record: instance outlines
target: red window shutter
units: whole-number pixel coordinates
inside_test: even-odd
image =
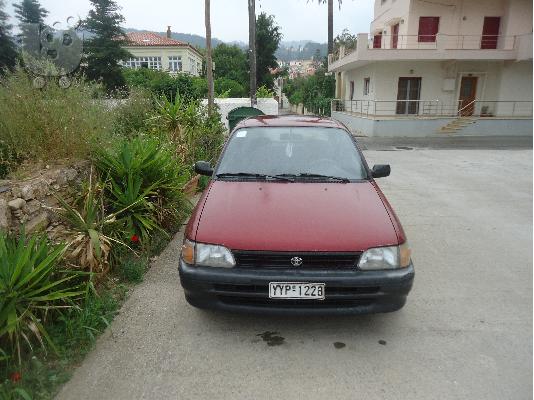
[[[381,48],[382,38],[382,33],[380,33],[375,35],[374,34],[373,44],[373,48]]]
[[[435,42],[439,27],[439,17],[419,17],[419,25],[418,42]]]

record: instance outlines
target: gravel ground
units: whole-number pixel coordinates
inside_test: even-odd
[[[405,309],[391,314],[338,318],[266,317],[220,314],[195,309],[185,303],[177,272],[181,233],[177,236],[152,267],[142,284],[133,291],[109,330],[98,341],[97,345],[59,394],[58,399],[356,399],[532,399],[532,150],[395,150],[399,151],[365,151],[369,163],[391,163],[392,176],[379,181],[399,216],[412,244],[417,279]]]

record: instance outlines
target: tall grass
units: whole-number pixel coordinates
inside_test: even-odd
[[[80,79],[73,79],[72,85],[67,89],[62,89],[54,79],[50,79],[44,89],[36,89],[32,83],[32,77],[19,67],[14,73],[9,73],[0,80],[0,174],[6,174],[24,160],[43,161],[71,158],[85,158],[89,154],[91,143],[110,134],[114,115],[108,111],[104,102],[95,100],[100,89],[97,85],[85,82]]]

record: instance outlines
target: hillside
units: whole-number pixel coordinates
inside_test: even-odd
[[[327,54],[327,44],[314,42],[307,40],[302,40],[298,41],[282,41],[276,53],[277,58],[284,61],[292,61],[297,60],[310,59],[314,57],[319,49],[320,57],[325,57]],[[188,43],[199,48],[205,48],[205,37],[199,35],[173,32],[171,38]],[[243,49],[248,48],[248,43],[241,41],[232,41],[225,44],[235,45]],[[226,43],[221,40],[216,38],[212,38],[212,46],[215,47],[221,43]],[[125,32],[132,32],[145,31],[145,30],[130,28],[125,28]],[[165,37],[166,32],[154,32]]]

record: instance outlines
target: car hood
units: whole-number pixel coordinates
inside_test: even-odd
[[[241,182],[213,181],[210,185],[201,213],[195,236],[196,241],[206,243],[219,244],[235,250],[306,251],[362,251],[372,247],[392,245],[398,244],[397,236],[389,215],[374,185],[367,181],[355,183],[296,183],[274,182]]]

